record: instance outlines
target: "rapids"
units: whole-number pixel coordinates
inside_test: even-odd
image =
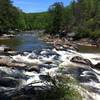
[[[85,95],[89,96],[84,99],[85,100],[100,100],[100,69],[100,65],[98,69],[97,69],[87,64],[74,62],[71,61],[72,58],[77,56],[82,58],[84,61],[84,59],[88,59],[93,65],[94,66],[99,63],[100,63],[100,54],[86,53],[82,53],[68,49],[65,49],[57,50],[54,48],[52,49],[42,49],[38,51],[33,50],[31,53],[27,52],[23,52],[23,53],[11,56],[10,57],[14,60],[12,61],[20,63],[24,63],[29,67],[27,68],[34,66],[39,68],[39,70],[38,72],[33,70],[30,71],[26,69],[26,71],[24,68],[20,69],[14,68],[10,68],[6,66],[0,66],[0,92],[2,95],[3,96],[8,96],[12,93],[10,92],[26,86],[45,86],[46,79],[48,78],[48,74],[49,75],[52,77],[56,76],[56,75],[61,73],[66,75],[70,75],[80,82],[80,86],[81,84],[84,88],[85,86],[85,91],[86,91],[84,95]],[[84,62],[83,60],[82,62]],[[50,84],[49,82],[48,84]]]

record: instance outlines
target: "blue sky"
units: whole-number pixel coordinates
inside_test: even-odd
[[[67,5],[72,1],[70,0],[12,0],[14,5],[21,9],[25,12],[40,12],[47,11],[49,6],[55,2],[63,2],[65,6],[66,5]]]

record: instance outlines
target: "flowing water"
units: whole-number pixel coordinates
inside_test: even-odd
[[[51,48],[51,46],[38,39],[38,37],[35,33],[34,35],[34,32],[23,32],[25,33],[21,33],[10,39],[4,39],[0,40],[0,45],[3,45],[1,44],[6,45],[11,48],[17,51],[31,51],[35,49],[35,50],[38,49],[38,50],[42,48]]]
[[[100,52],[96,53],[90,53],[88,50],[88,53],[84,52],[79,52],[68,49],[56,50],[56,49],[51,47],[50,45],[43,42],[39,40],[37,36],[33,34],[21,34],[10,40],[5,41],[5,40],[0,41],[0,44],[4,44],[16,50],[23,52],[23,53],[11,56],[10,57],[13,61],[24,64],[23,63],[27,64],[27,68],[23,69],[24,68],[20,69],[16,68],[14,69],[4,66],[0,66],[0,95],[2,98],[11,96],[12,92],[13,92],[17,89],[24,87],[31,84],[31,86],[45,86],[45,81],[48,74],[52,77],[56,76],[59,72],[61,68],[62,69],[61,73],[62,73],[65,75],[70,75],[80,82],[80,84],[86,88],[85,93],[87,96],[85,100],[100,100],[100,64],[98,66],[99,66],[98,69],[93,67],[88,64],[90,64],[89,62],[85,60],[87,62],[85,63],[84,64],[84,59],[88,59],[93,65],[93,66],[98,64],[100,61]],[[77,63],[70,61],[75,57],[81,57],[83,63]],[[35,68],[39,68],[39,70],[38,71],[28,70],[28,68],[32,67],[35,66]],[[4,100],[8,100],[6,99],[1,99]]]

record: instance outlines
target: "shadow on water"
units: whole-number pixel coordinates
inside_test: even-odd
[[[38,50],[44,48],[51,48],[51,46],[38,39],[38,36],[37,35],[33,33],[33,34],[29,32],[25,32],[24,34],[21,33],[19,34],[15,37],[10,39],[6,39],[0,40],[0,45],[6,45],[10,47],[15,50],[22,52],[23,51],[27,51]]]

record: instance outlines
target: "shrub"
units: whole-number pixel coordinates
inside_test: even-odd
[[[53,85],[52,89],[51,90],[40,93],[39,93],[38,97],[40,98],[37,100],[82,100],[82,97],[80,95],[78,90],[76,89],[75,88],[75,83],[77,82],[69,77],[59,76],[61,77],[58,77],[54,78],[56,79],[52,78],[49,80]]]

